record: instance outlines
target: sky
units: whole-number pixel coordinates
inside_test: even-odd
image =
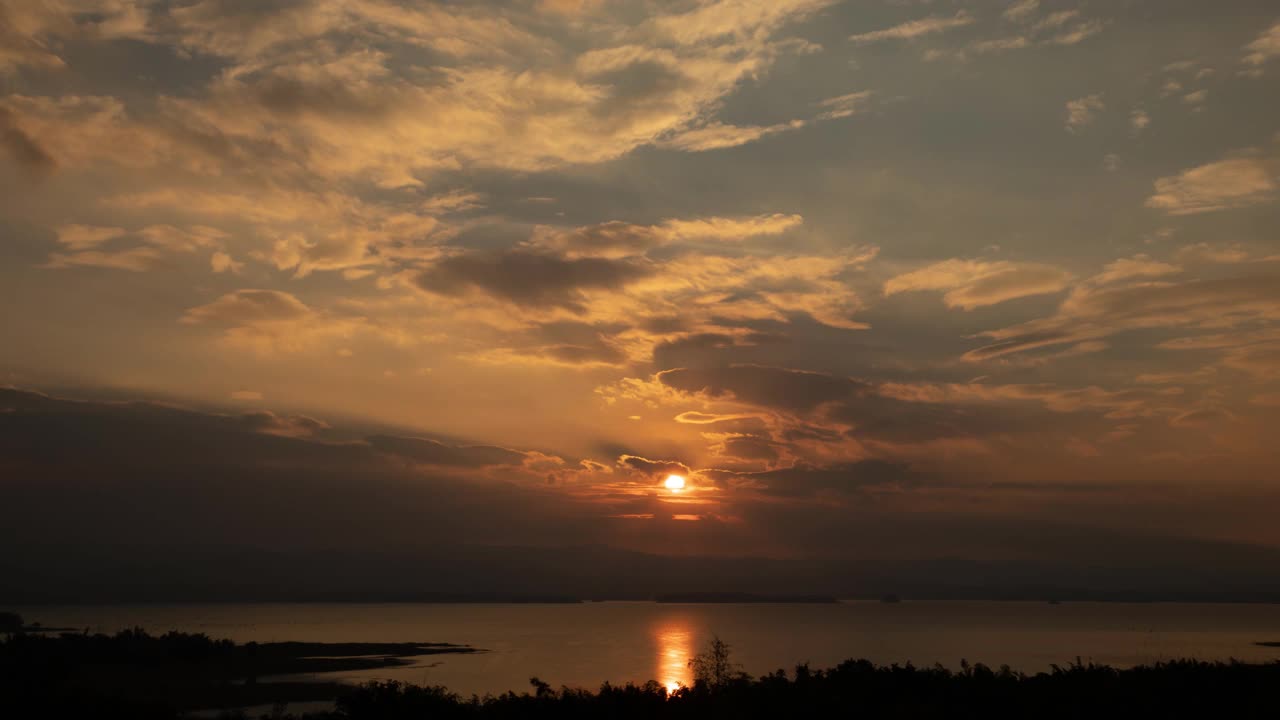
[[[1013,0],[526,0],[463,2],[388,0],[0,0],[0,484],[33,509],[3,531],[29,548],[146,547],[409,550],[444,542],[481,547],[601,547],[668,556],[912,563],[934,559],[1113,568],[1181,562],[1173,576],[1280,557],[1280,449],[1280,93],[1280,10],[1269,0]],[[665,489],[668,474],[686,477],[683,491]]]

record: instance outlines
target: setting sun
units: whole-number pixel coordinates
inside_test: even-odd
[[[686,479],[682,476],[673,474],[668,476],[664,482],[665,487],[673,492],[679,492],[685,488],[686,484]]]

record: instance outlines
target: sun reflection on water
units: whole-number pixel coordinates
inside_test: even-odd
[[[681,618],[664,618],[654,627],[654,637],[657,650],[656,664],[656,677],[668,692],[673,692],[682,686],[687,686],[693,683],[688,663],[693,654],[692,645],[692,630],[688,623]]]

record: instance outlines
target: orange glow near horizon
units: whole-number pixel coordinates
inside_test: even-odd
[[[688,686],[693,683],[688,663],[693,654],[692,647],[692,630],[682,618],[667,618],[660,621],[653,632],[657,650],[656,659],[656,678],[671,693],[683,686]]]

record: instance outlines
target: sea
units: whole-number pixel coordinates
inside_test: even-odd
[[[573,604],[281,604],[48,606],[16,608],[26,619],[44,624],[107,633],[136,626],[158,634],[174,629],[238,641],[389,642],[443,642],[469,645],[486,651],[474,654],[421,656],[406,666],[324,676],[346,682],[385,679],[444,686],[464,696],[529,690],[531,677],[558,686],[597,688],[600,684],[656,681],[672,689],[692,682],[688,661],[717,636],[730,645],[733,659],[754,676],[806,663],[816,669],[859,657],[881,664],[958,667],[964,661],[1034,673],[1079,660],[1124,667],[1182,658],[1260,662],[1280,660],[1280,649],[1256,644],[1280,641],[1280,604],[954,602],[905,600],[897,603],[856,601],[827,604],[675,604],[644,602],[594,602]]]

